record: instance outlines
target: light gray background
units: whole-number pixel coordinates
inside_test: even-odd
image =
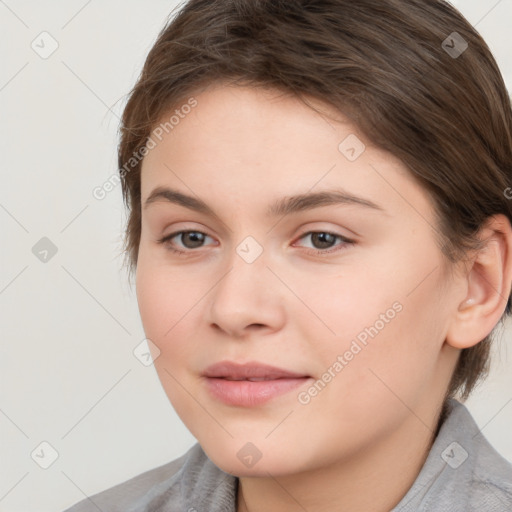
[[[30,2],[18,0],[0,0],[1,65],[0,70],[1,162],[0,223],[1,228],[0,295],[1,346],[0,363],[0,512],[33,512],[60,511],[75,502],[179,456],[195,442],[172,409],[151,366],[145,366],[132,353],[144,338],[134,291],[121,268],[121,234],[125,219],[119,186],[99,202],[91,192],[116,172],[117,129],[126,94],[134,83],[145,58],[175,1],[93,0]],[[492,376],[468,402],[469,409],[493,446],[512,462],[512,382],[511,329],[507,324],[502,343],[497,345]],[[508,84],[512,89],[512,0],[468,0],[455,3],[479,30],[493,51]],[[46,262],[40,261],[31,250],[42,237],[50,238],[58,252]],[[31,47],[32,42],[50,49],[50,38],[39,35],[46,30],[60,45],[52,55],[44,60]],[[38,465],[50,462],[51,449],[41,443],[48,442],[59,455],[46,470]]]

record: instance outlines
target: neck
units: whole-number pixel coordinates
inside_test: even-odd
[[[332,465],[292,475],[261,477],[241,477],[238,483],[237,512],[280,512],[284,510],[292,512],[332,512],[336,510],[354,512],[388,512],[397,505],[413,484],[427,457],[437,431],[440,410],[424,423],[411,413],[400,427],[348,459],[339,461]]]

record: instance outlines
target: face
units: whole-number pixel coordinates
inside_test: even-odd
[[[434,239],[434,212],[425,192],[414,182],[405,166],[397,158],[372,146],[359,131],[338,113],[336,121],[281,93],[255,88],[216,86],[195,96],[197,104],[161,137],[144,159],[141,173],[142,227],[136,278],[137,297],[145,333],[152,343],[156,370],[172,405],[213,462],[225,471],[238,475],[283,475],[336,463],[404,428],[423,428],[416,417],[427,418],[443,395],[451,371],[445,341],[452,296],[443,271],[443,257]],[[232,362],[235,367],[217,367],[216,374],[211,365]]]

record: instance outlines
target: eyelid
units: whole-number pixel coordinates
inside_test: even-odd
[[[170,226],[173,229],[167,234],[162,236],[161,238],[166,238],[170,237],[186,232],[195,232],[203,234],[212,238],[216,238],[210,234],[210,229],[200,222],[188,221],[184,220],[170,223],[166,223],[161,229],[161,232],[165,232]],[[160,227],[157,227],[158,231],[160,231]]]

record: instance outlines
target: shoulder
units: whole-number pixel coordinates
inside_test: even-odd
[[[154,493],[155,489],[171,489],[184,466],[186,461],[193,459],[196,464],[203,462],[201,447],[197,443],[180,457],[170,462],[147,471],[101,492],[85,498],[63,512],[96,512],[100,510],[107,512],[127,512],[136,504],[140,503],[142,508],[143,501]]]
[[[448,510],[452,512],[512,512],[512,464],[497,452],[487,440],[466,407],[452,398],[449,402],[448,413],[432,446],[424,465],[412,487],[393,512],[436,512],[440,510]]]
[[[490,444],[483,435],[481,431],[477,431],[474,435],[474,443],[472,447],[475,457],[476,462],[474,466],[469,488],[471,512],[479,510],[486,510],[499,512],[512,511],[512,464],[499,454]]]
[[[454,465],[447,464],[453,481],[462,481],[458,491],[465,494],[467,501],[467,510],[470,512],[483,510],[491,512],[501,512],[512,511],[512,464],[499,453],[495,449],[488,441],[465,405],[453,400],[452,405],[452,422],[445,436],[446,442],[452,439],[453,446],[459,453],[460,458]],[[444,459],[448,461],[452,451],[445,449]]]

